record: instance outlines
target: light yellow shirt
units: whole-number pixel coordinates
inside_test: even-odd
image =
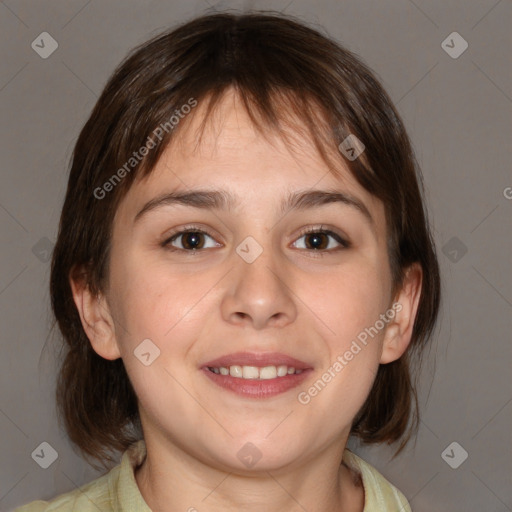
[[[108,473],[77,489],[68,493],[62,494],[49,502],[41,501],[35,501],[18,508],[14,512],[118,512],[152,512],[140,493],[134,475],[134,469],[144,460],[146,453],[145,440],[140,440],[129,447],[122,456],[121,463],[112,469]],[[364,512],[412,512],[404,495],[390,483],[374,468],[346,448],[344,452],[343,460],[351,467],[360,474],[364,489],[365,501]]]

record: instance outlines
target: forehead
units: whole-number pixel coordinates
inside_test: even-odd
[[[200,102],[191,115],[183,120],[180,128],[149,175],[135,181],[121,205],[134,210],[144,202],[166,191],[200,188],[224,189],[232,192],[238,207],[242,207],[245,202],[262,200],[262,194],[272,196],[284,195],[299,189],[338,189],[359,197],[379,217],[383,212],[381,202],[362,188],[349,170],[342,156],[331,149],[333,167],[327,164],[318,151],[305,126],[301,126],[300,119],[294,118],[283,124],[283,130],[279,132],[263,123],[260,130],[252,120],[239,96],[229,90],[206,117],[206,101]]]

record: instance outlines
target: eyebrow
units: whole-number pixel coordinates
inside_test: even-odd
[[[135,216],[134,223],[138,222],[147,212],[166,206],[182,205],[202,209],[232,209],[240,204],[234,195],[225,190],[204,190],[198,189],[190,191],[178,191],[166,193],[156,197],[147,202]],[[361,200],[352,195],[345,192],[326,190],[313,190],[309,189],[290,193],[281,205],[281,214],[294,210],[305,210],[320,207],[332,203],[340,203],[351,207],[362,213],[373,229],[375,224],[369,210]]]

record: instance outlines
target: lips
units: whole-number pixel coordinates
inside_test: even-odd
[[[303,370],[312,369],[313,365],[282,353],[274,352],[259,353],[255,352],[237,352],[220,357],[201,364],[200,368],[217,367],[229,367],[234,365],[245,366],[253,366],[260,367],[285,365],[289,367],[293,367],[298,370]]]

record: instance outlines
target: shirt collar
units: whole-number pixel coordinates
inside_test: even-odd
[[[145,501],[138,487],[134,474],[136,467],[142,463],[146,456],[146,448],[144,440],[139,440],[128,447],[122,457],[117,482],[113,482],[113,492],[114,500],[117,506],[116,510],[125,510],[133,512],[151,512],[151,510]]]

